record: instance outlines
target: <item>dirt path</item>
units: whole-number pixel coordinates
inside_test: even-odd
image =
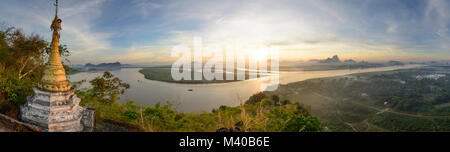
[[[310,91],[316,95],[321,97],[327,100],[332,101],[333,101],[333,99],[327,96],[321,94],[314,91]]]
[[[360,132],[350,123],[345,122],[347,125],[351,127],[354,132]]]
[[[389,108],[384,108],[386,109],[380,109],[382,110],[376,109],[377,110],[379,111],[377,112],[376,115],[386,112],[390,110]]]

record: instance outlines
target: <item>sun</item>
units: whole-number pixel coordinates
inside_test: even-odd
[[[256,50],[252,51],[252,54],[254,58],[258,61],[264,61],[268,59],[267,52],[267,50],[263,49],[259,49],[261,50]]]

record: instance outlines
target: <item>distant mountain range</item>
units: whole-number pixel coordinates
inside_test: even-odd
[[[97,65],[96,65],[89,63],[85,64],[84,67],[89,68],[107,68],[105,69],[114,68],[121,68],[121,63],[119,62],[116,62],[112,63],[101,63]]]
[[[404,65],[404,63],[399,61],[390,61],[389,60],[388,65]]]
[[[339,57],[337,56],[339,55],[335,55],[331,58],[328,58],[324,60],[319,60],[320,63],[341,63],[341,61]]]
[[[321,60],[317,59],[310,60],[311,62],[324,63],[356,63],[358,62],[352,59],[348,59],[348,60],[341,61],[338,55],[334,55],[334,56],[330,58],[330,57],[326,59]]]
[[[325,59],[320,60],[316,59],[311,60],[309,61],[318,63],[335,64],[339,63],[354,64],[370,64],[370,63],[366,61],[362,61],[358,63],[358,62],[352,59],[348,59],[343,61],[341,61],[338,55],[334,55],[333,57]],[[399,61],[389,61],[384,65],[393,66],[400,65],[404,65],[404,63]]]
[[[140,66],[128,64],[122,64],[119,62],[114,62],[112,63],[104,63],[96,64],[88,63],[84,65],[71,65],[71,68],[73,68],[79,71],[88,71],[105,70],[118,70],[122,68],[127,68],[140,67]]]

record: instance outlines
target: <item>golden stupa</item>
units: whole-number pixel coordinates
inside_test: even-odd
[[[61,19],[58,19],[57,12],[51,26],[52,31],[53,29],[53,38],[51,44],[51,51],[49,59],[45,66],[43,77],[39,83],[38,87],[33,87],[34,94],[27,97],[27,102],[20,107],[20,113],[19,117],[22,122],[34,125],[42,131],[47,132],[78,132],[82,131],[91,132],[95,129],[95,110],[84,108],[78,104],[82,101],[75,95],[75,89],[71,87],[68,80],[67,80],[65,71],[61,62],[59,51],[59,42],[60,36],[59,32],[61,29]],[[58,8],[58,0],[56,0],[55,6]]]
[[[62,20],[58,18],[57,14],[58,14],[57,8],[56,10],[55,17],[50,27],[53,32],[52,40],[51,45],[51,50],[50,57],[46,65],[45,64],[44,74],[38,86],[41,89],[48,91],[56,92],[61,91],[69,91],[71,88],[69,81],[67,80],[65,70],[61,62],[59,50],[59,42],[60,36],[59,32],[62,28],[61,27]],[[56,1],[56,7],[58,2],[59,1]]]

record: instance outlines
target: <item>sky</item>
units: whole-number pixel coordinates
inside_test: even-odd
[[[253,45],[276,46],[280,47],[280,61],[306,61],[312,59],[325,58],[338,54],[341,58],[370,61],[387,61],[391,60],[410,61],[450,60],[450,1],[446,0],[220,0],[60,0],[59,17],[63,20],[62,24],[61,43],[67,45],[71,52],[70,61],[74,64],[113,62],[117,61],[130,64],[149,64],[170,63],[177,59],[170,56],[172,47],[182,44],[191,44],[194,37],[202,37],[204,45],[213,44],[224,45],[238,43]],[[29,33],[37,34],[50,41],[51,37],[50,25],[54,15],[54,8],[52,0],[0,0],[0,25],[18,27]]]

